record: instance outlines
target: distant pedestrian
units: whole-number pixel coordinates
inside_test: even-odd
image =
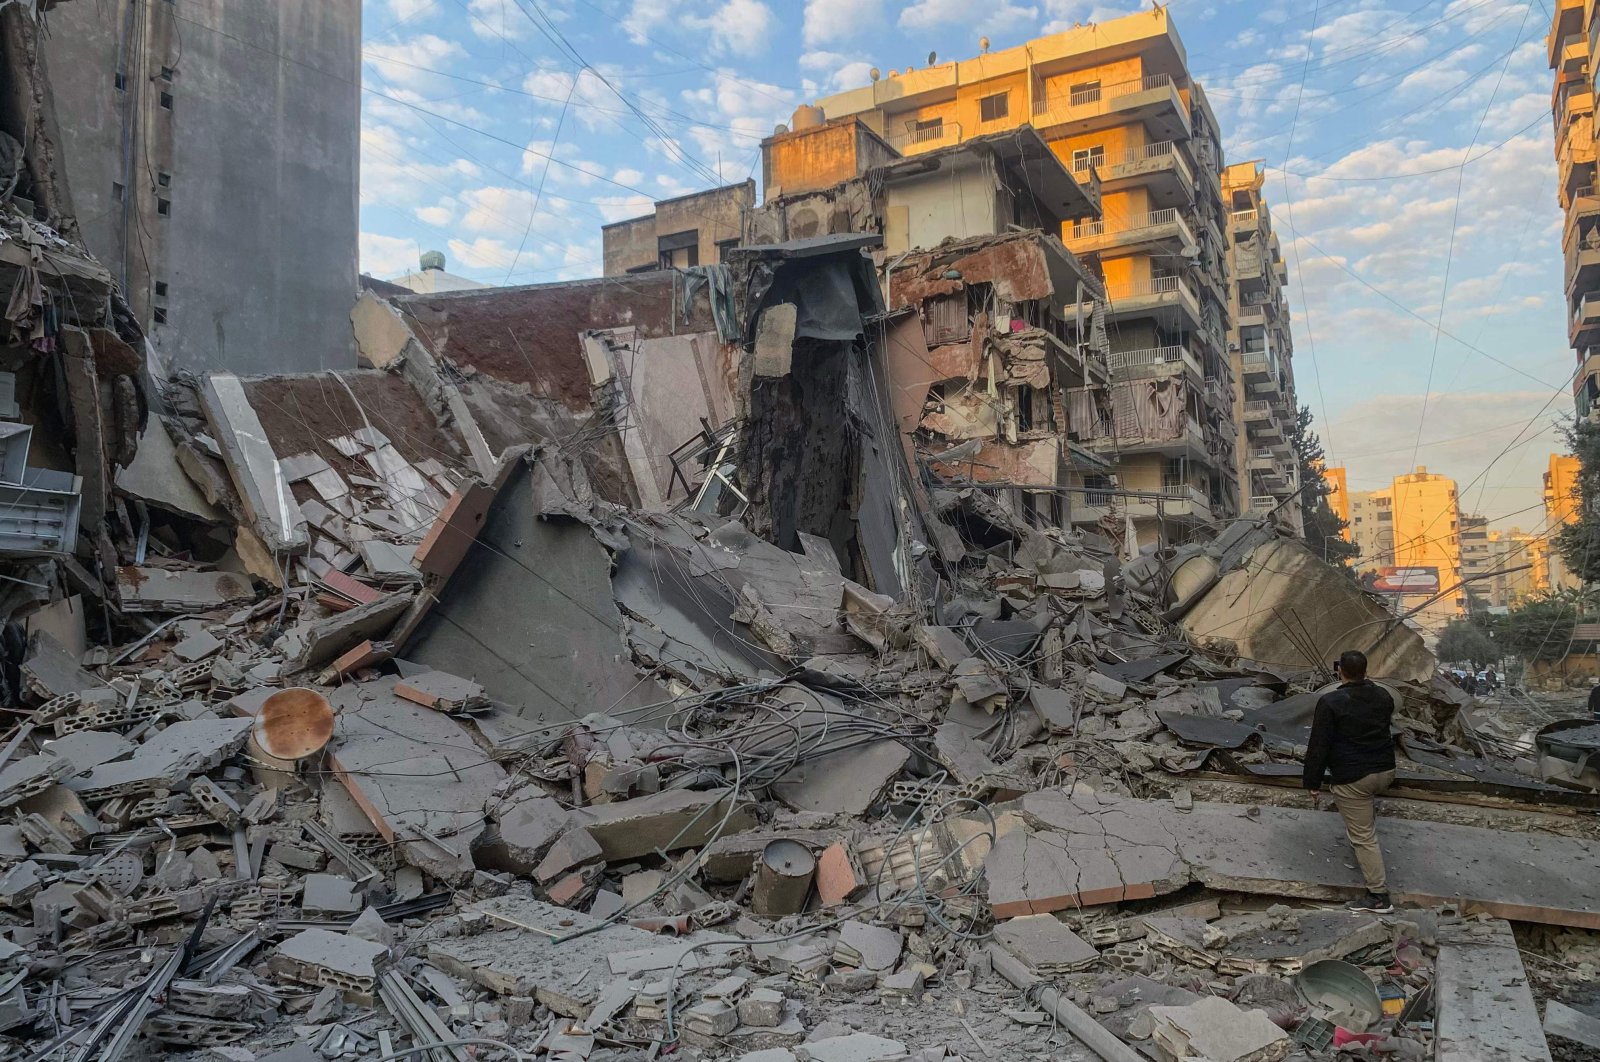
[[[1486,679],[1486,692],[1493,692],[1498,689],[1498,676],[1494,668],[1491,666],[1486,669],[1485,675]]]
[[[1464,676],[1462,685],[1464,690],[1470,695],[1476,695],[1478,691],[1478,686],[1476,676],[1469,672]]]
[[[1365,895],[1346,904],[1351,911],[1383,913],[1392,912],[1383,859],[1375,830],[1375,798],[1393,785],[1396,765],[1391,726],[1395,705],[1389,692],[1366,678],[1367,658],[1361,651],[1343,652],[1336,665],[1341,685],[1318,699],[1304,766],[1303,786],[1318,798],[1325,778],[1331,783],[1328,787],[1344,823],[1348,839],[1367,885]]]
[[[1588,707],[1592,719],[1596,721],[1600,721],[1600,679],[1595,679],[1587,699]]]

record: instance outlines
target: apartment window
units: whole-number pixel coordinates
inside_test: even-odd
[[[154,287],[154,292],[157,297],[166,297],[168,293],[168,283],[164,281],[156,281]]]
[[[159,196],[156,201],[158,215],[165,217],[170,216],[171,210],[170,200]]]
[[[167,321],[167,309],[162,306],[157,306],[153,308],[153,322],[156,324],[165,324]]]
[[[112,197],[115,202],[123,202],[125,198],[125,187],[122,183],[113,182],[112,187]]]
[[[1072,170],[1077,171],[1087,170],[1092,167],[1099,168],[1103,166],[1105,154],[1103,145],[1095,145],[1088,148],[1074,149],[1072,155]]]
[[[1097,80],[1072,85],[1070,89],[1069,104],[1078,105],[1098,101],[1101,97],[1101,82]]]
[[[981,122],[993,122],[1007,117],[1009,112],[1009,92],[1002,92],[983,97],[979,101]]]
[[[1093,507],[1102,507],[1111,505],[1113,485],[1111,478],[1106,475],[1085,475],[1084,480],[1086,504]]]
[[[698,230],[689,230],[658,237],[658,268],[685,268],[698,265],[699,235]]]
[[[157,182],[159,187],[165,188],[170,187],[171,181],[171,174],[164,172],[157,173]]]
[[[722,263],[727,263],[729,252],[738,247],[740,242],[738,238],[733,238],[727,240],[717,241],[716,245],[718,253],[718,261]]]
[[[1162,485],[1164,489],[1181,488],[1187,484],[1187,471],[1186,464],[1183,458],[1167,458],[1164,463],[1162,474]]]
[[[126,91],[127,83],[126,73],[121,72],[114,73],[114,84],[115,90],[121,92]]]
[[[171,93],[167,92],[162,92],[159,99],[160,105],[163,109],[173,110],[173,97]]]
[[[942,117],[916,121],[910,124],[910,138],[913,143],[925,142],[940,139],[943,135],[943,121]]]
[[[174,79],[174,69],[163,65],[160,69],[160,77],[162,80],[171,83]]]

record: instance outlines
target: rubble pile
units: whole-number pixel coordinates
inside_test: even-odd
[[[0,259],[25,280],[5,347],[26,405],[27,446],[0,456],[0,489],[71,495],[0,553],[6,580],[0,790],[0,1044],[7,1058],[221,1057],[236,1062],[405,1057],[724,1058],[761,1062],[1090,1057],[1256,1062],[1358,1049],[1410,1058],[1550,1058],[1546,1039],[1583,1043],[1600,910],[1594,792],[1553,784],[1476,737],[1471,700],[1438,679],[1422,641],[1347,578],[1257,518],[1141,549],[1130,523],[1068,532],[1013,503],[1007,486],[965,481],[948,449],[930,462],[895,431],[878,341],[889,318],[863,234],[737,250],[711,283],[736,321],[740,418],[714,433],[686,503],[645,509],[615,505],[590,480],[594,440],[633,426],[594,418],[571,436],[490,448],[447,358],[406,334],[386,370],[250,380],[219,372],[154,386],[101,271],[89,319],[64,317],[60,276],[29,265],[56,246],[30,223],[7,223]],[[1298,790],[1300,762],[1327,659],[1355,643],[1396,697],[1401,781],[1382,806],[1398,914],[1380,917],[1332,907],[1362,887],[1336,817]],[[52,389],[77,356],[70,447]]]

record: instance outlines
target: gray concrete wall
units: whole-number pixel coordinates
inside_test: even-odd
[[[353,367],[355,359],[349,315],[356,295],[359,153],[360,0],[180,0],[139,4],[140,18],[128,19],[131,0],[76,0],[53,9],[48,55],[76,207],[90,248],[120,275],[162,361],[172,368],[260,373]],[[124,212],[111,200],[111,184],[124,174],[122,136],[126,114],[140,117],[126,216],[130,247],[121,249]],[[113,87],[121,41],[129,92]],[[170,199],[170,216],[158,216],[156,197]],[[158,172],[172,175],[168,189],[156,186]],[[174,97],[170,111],[158,103],[163,90]],[[165,307],[166,323],[154,324],[153,309]],[[157,281],[168,285],[164,299],[153,294]],[[163,65],[173,70],[170,84],[159,77]]]
[[[607,277],[622,275],[639,268],[655,268],[658,261],[658,252],[655,214],[606,225],[602,229],[603,253],[603,275]]]

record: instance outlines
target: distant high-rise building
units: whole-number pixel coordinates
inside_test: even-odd
[[[1596,142],[1593,71],[1599,69],[1600,17],[1593,0],[1552,0],[1553,16],[1547,39],[1547,60],[1554,73],[1552,108],[1555,152],[1558,165],[1557,197],[1566,217],[1563,232],[1565,304],[1568,312],[1569,341],[1576,354],[1578,369],[1574,382],[1577,416],[1592,420],[1600,403],[1600,193],[1596,189]]]
[[[1345,525],[1340,535],[1348,542],[1354,542],[1354,537],[1350,528],[1351,512],[1348,484],[1347,469],[1342,467],[1325,467],[1322,474],[1329,491],[1327,500],[1331,510]]]
[[[1228,165],[1222,175],[1222,191],[1228,211],[1228,267],[1231,326],[1228,335],[1228,349],[1234,384],[1234,418],[1244,434],[1237,448],[1238,478],[1249,511],[1276,512],[1281,524],[1294,535],[1303,534],[1299,464],[1292,440],[1298,409],[1294,386],[1290,314],[1285,293],[1287,270],[1263,192],[1264,174],[1258,161]]]
[[[1432,569],[1437,574],[1437,590],[1403,595],[1406,611],[1422,606],[1415,619],[1426,629],[1437,634],[1449,620],[1467,614],[1467,596],[1462,583],[1461,519],[1455,481],[1445,476],[1433,473],[1420,466],[1414,472],[1395,477],[1392,484],[1392,518],[1396,569]]]
[[[1580,462],[1578,456],[1551,454],[1548,460],[1548,466],[1543,476],[1543,497],[1545,512],[1545,535],[1552,539],[1562,527],[1577,521],[1582,504],[1579,492]],[[1570,571],[1557,550],[1550,547],[1547,551],[1548,561],[1548,581],[1551,588],[1572,588],[1581,585],[1581,577]]]
[[[361,27],[361,0],[166,0],[76,0],[48,6],[44,49],[74,212],[88,247],[117,279],[159,358],[172,368],[265,373],[354,367],[355,359],[350,316],[357,290]]]

